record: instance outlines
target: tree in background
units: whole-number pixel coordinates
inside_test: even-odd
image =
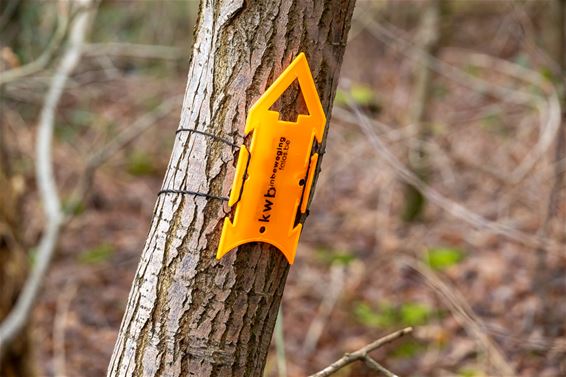
[[[157,202],[151,227],[132,288],[108,372],[109,376],[261,376],[264,366],[289,266],[282,254],[267,244],[247,244],[218,261],[215,256],[226,208],[220,200],[194,196],[160,195]],[[325,112],[330,115],[354,5],[354,0],[316,1],[280,0],[274,1],[233,2],[229,1],[204,2],[201,7],[180,124],[180,128],[194,129],[239,143],[249,108],[299,52],[306,53]],[[216,196],[226,196],[233,176],[235,151],[230,145],[199,133],[178,133],[163,184],[164,188],[196,191]],[[296,112],[297,91],[282,99],[280,112]]]
[[[419,34],[419,44],[416,54],[417,67],[415,74],[414,104],[411,113],[411,122],[418,130],[418,135],[409,153],[409,164],[414,173],[426,182],[430,174],[426,148],[426,141],[432,137],[432,128],[431,109],[433,86],[433,73],[430,67],[431,61],[436,58],[441,48],[442,29],[441,25],[446,12],[446,3],[442,0],[429,0],[426,4],[420,23]],[[405,192],[404,209],[402,215],[404,221],[415,221],[423,214],[426,203],[424,195],[413,185],[405,184]]]
[[[14,173],[6,138],[4,127],[0,123],[0,187],[3,187],[0,191],[0,288],[0,321],[4,320],[14,305],[22,288],[26,277],[28,261],[22,235],[23,226],[22,211],[23,177]],[[34,376],[33,362],[30,351],[30,343],[29,330],[27,325],[21,332],[19,337],[5,349],[1,350],[0,375],[5,377],[28,376]]]

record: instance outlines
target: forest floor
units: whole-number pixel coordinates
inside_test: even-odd
[[[435,76],[431,111],[434,133],[428,142],[431,172],[427,185],[433,192],[419,221],[405,222],[402,217],[405,187],[400,169],[406,164],[408,147],[417,140],[408,116],[412,104],[414,61],[402,43],[403,32],[397,41],[384,43],[384,36],[355,22],[342,71],[341,86],[330,128],[322,173],[285,292],[282,309],[288,377],[298,377],[314,373],[349,351],[353,351],[383,335],[406,326],[415,326],[415,333],[374,352],[375,359],[400,376],[526,376],[550,377],[566,375],[566,300],[566,261],[557,248],[542,251],[532,244],[543,223],[551,182],[553,146],[547,146],[539,160],[516,181],[543,132],[536,109],[540,101],[544,119],[550,94],[513,70],[542,74],[512,16],[480,15],[459,20],[459,27],[440,56],[465,76],[447,77],[447,68]],[[64,361],[67,376],[95,377],[105,374],[171,149],[180,111],[178,107],[99,169],[82,211],[64,231],[32,322],[39,367],[46,376],[56,375],[56,360]],[[147,69],[140,73],[123,70],[111,79],[93,63],[82,66],[59,111],[55,161],[62,192],[68,192],[80,172],[82,158],[166,98],[184,93],[185,66],[156,74]],[[490,83],[533,93],[533,104],[519,104],[496,95]],[[564,245],[566,209],[563,200],[546,236]],[[42,222],[36,200],[27,200],[28,239],[37,239]],[[23,151],[33,152],[33,103],[19,120],[28,125],[18,141]],[[471,49],[510,61],[515,68],[498,70],[499,62],[490,60],[487,69],[470,53]],[[361,362],[343,370],[339,376],[372,376]],[[276,353],[270,352],[265,376],[278,376]],[[361,110],[370,119],[365,131],[354,110]],[[387,149],[376,148],[367,133],[377,136]],[[472,85],[476,78],[487,86],[482,92]],[[344,103],[343,96],[352,96],[356,109]],[[389,151],[403,166],[391,163]]]

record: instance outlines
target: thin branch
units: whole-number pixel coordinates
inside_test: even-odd
[[[376,364],[380,366],[376,369],[382,371],[382,370],[378,368],[386,369],[384,368],[368,356],[369,353],[383,346],[408,334],[413,331],[413,327],[408,327],[383,337],[371,343],[352,353],[348,353],[324,369],[308,377],[326,377],[331,375],[355,361],[361,360],[366,362],[370,358],[374,363],[370,363],[374,369]],[[395,375],[388,371],[387,372],[391,374],[385,374],[389,377]]]
[[[364,361],[366,365],[369,368],[376,371],[380,372],[387,377],[398,377],[398,376],[387,369],[380,364],[372,358],[367,355],[364,357]]]
[[[67,79],[78,63],[81,56],[81,50],[91,19],[86,11],[81,11],[72,23],[69,40],[69,45],[62,58],[55,72],[40,115],[36,145],[36,177],[46,219],[46,226],[37,249],[37,258],[30,274],[14,307],[5,319],[0,325],[0,353],[13,340],[17,337],[28,321],[36,298],[42,282],[52,258],[57,242],[63,220],[63,215],[53,173],[52,154],[52,145],[55,111],[64,89]],[[92,0],[80,0],[80,6],[88,6]]]

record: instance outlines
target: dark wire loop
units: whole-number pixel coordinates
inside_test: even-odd
[[[229,199],[228,197],[218,196],[200,192],[185,190],[165,189],[158,191],[158,196],[164,194],[176,194],[191,195],[199,197],[203,197],[211,199],[215,199],[223,201],[228,201]]]
[[[191,128],[180,128],[176,130],[176,134],[183,132],[195,133],[209,137],[213,139],[224,143],[235,148],[239,148],[241,146],[229,140],[213,134],[203,131],[198,130]]]
[[[199,197],[202,197],[224,201],[229,201],[229,197],[218,196],[205,193],[187,190],[167,189],[163,189],[158,192],[158,196],[164,194],[172,194],[191,195]],[[213,139],[224,143],[235,148],[239,149],[241,146],[229,140],[213,134],[203,131],[198,130],[191,128],[180,128],[176,130],[176,134],[183,132],[195,133],[209,137]]]

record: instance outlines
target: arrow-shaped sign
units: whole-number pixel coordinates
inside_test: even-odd
[[[244,144],[240,149],[234,180],[228,204],[233,210],[233,218],[225,218],[217,254],[218,260],[231,250],[243,244],[251,242],[265,242],[277,247],[285,256],[290,264],[293,263],[302,226],[297,220],[300,214],[305,213],[319,155],[311,152],[315,141],[321,144],[323,136],[326,119],[305,55],[301,52],[250,109],[245,128],[245,135],[252,135],[249,151]],[[300,114],[295,122],[283,121],[279,119],[279,113],[269,109],[292,83],[297,79],[309,114]]]

